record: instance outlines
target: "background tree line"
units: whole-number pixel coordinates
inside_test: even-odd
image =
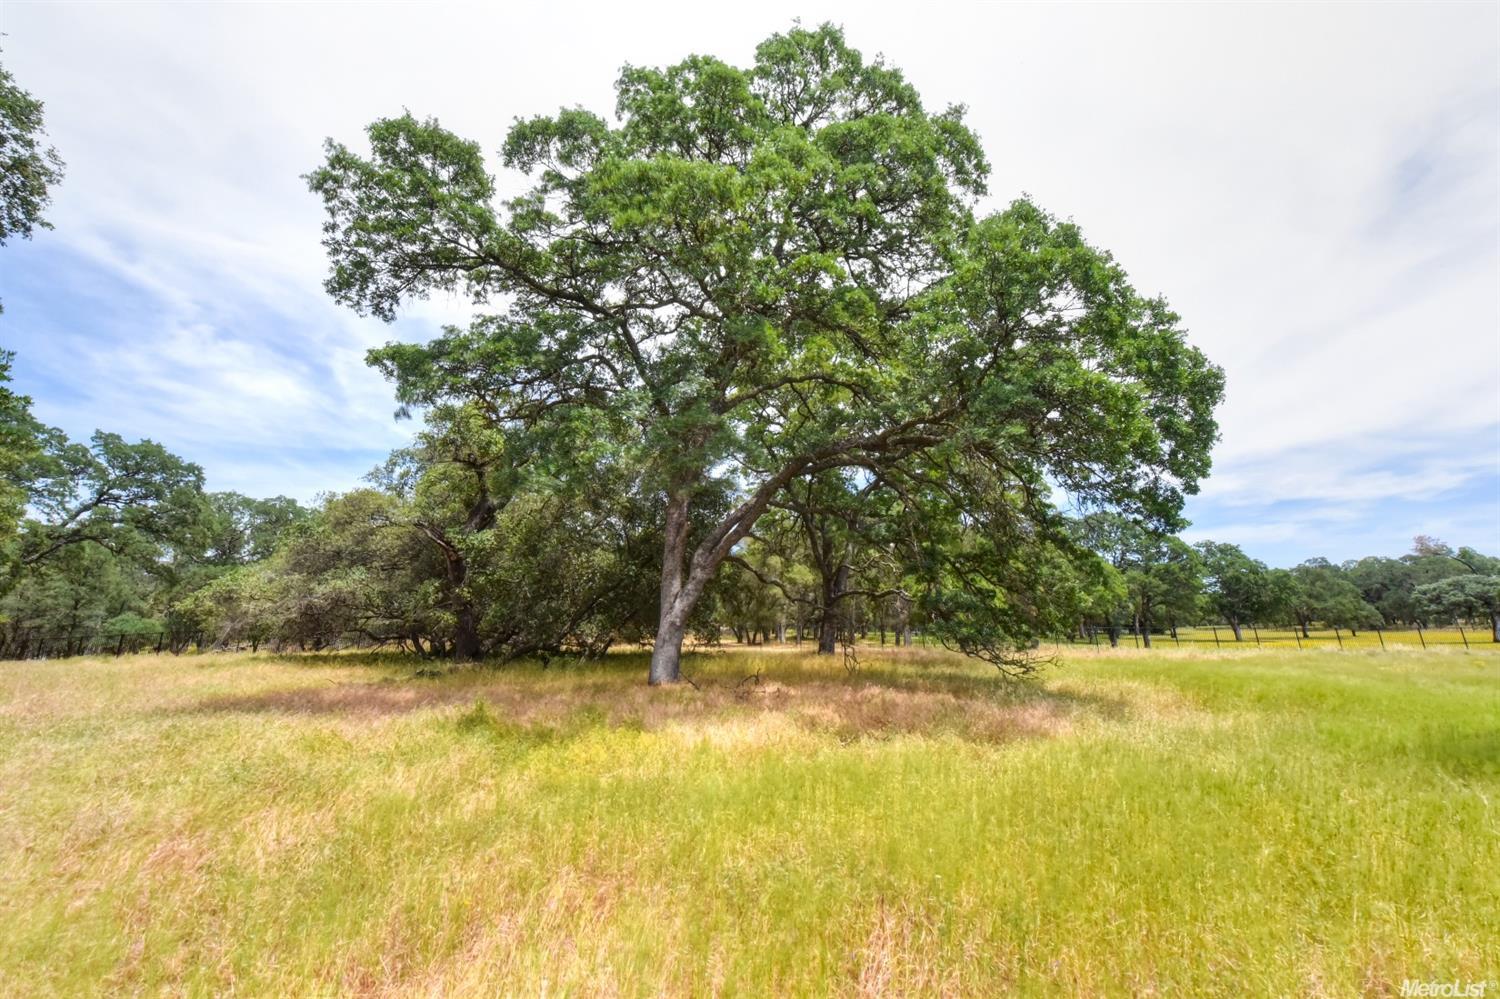
[[[0,654],[12,657],[118,648],[122,640],[179,651],[194,643],[217,647],[320,649],[352,646],[403,649],[426,657],[503,661],[523,656],[597,656],[615,645],[650,641],[659,607],[654,558],[660,538],[663,497],[633,488],[628,436],[580,435],[570,478],[518,451],[474,406],[434,407],[413,442],[372,473],[368,487],[324,497],[310,510],[287,498],[260,499],[204,490],[201,470],[148,441],[132,444],[102,431],[85,445],[31,419],[28,401],[3,388],[9,358],[0,359],[0,396],[7,446]],[[894,490],[872,476],[820,474],[795,480],[732,555],[696,610],[691,631],[701,643],[805,642],[828,655],[851,642],[910,643],[914,636],[959,647],[948,622],[974,594],[953,582],[945,567],[966,564],[997,583],[983,598],[1007,634],[1038,638],[1099,632],[1114,643],[1130,631],[1146,643],[1181,626],[1221,622],[1239,638],[1249,624],[1348,629],[1481,622],[1500,641],[1500,559],[1419,537],[1408,555],[1270,568],[1227,542],[1188,543],[1107,511],[1064,520],[1058,538],[1006,537],[970,524],[940,533],[904,514]]]

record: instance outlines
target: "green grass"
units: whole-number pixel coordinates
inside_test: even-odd
[[[888,994],[1393,995],[1404,979],[1495,980],[1500,970],[1500,657],[1452,652],[1079,653],[1031,685],[1006,684],[982,668],[925,652],[866,654],[859,673],[784,651],[699,657],[689,667],[701,689],[647,690],[640,657],[614,657],[605,668],[469,672],[430,680],[392,659],[184,656],[8,664],[0,674],[0,994]]]

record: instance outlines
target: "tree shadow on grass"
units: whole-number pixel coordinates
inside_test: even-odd
[[[983,744],[1060,735],[1086,718],[1119,719],[1130,712],[1126,701],[1098,694],[1055,689],[1034,681],[1015,681],[961,667],[913,667],[912,663],[872,659],[851,673],[834,664],[732,653],[690,657],[684,666],[693,683],[670,689],[648,688],[644,682],[644,657],[629,653],[579,667],[544,669],[534,663],[495,669],[458,668],[436,678],[414,677],[415,670],[365,681],[349,680],[208,697],[176,710],[196,714],[256,714],[361,719],[386,718],[432,712],[450,722],[453,710],[481,705],[507,727],[542,730],[574,729],[580,717],[594,726],[650,731],[753,721],[786,721],[807,732],[833,735],[843,742],[900,737],[949,737]],[[369,665],[389,666],[383,658]]]

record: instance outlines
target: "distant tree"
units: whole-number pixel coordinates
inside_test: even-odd
[[[60,429],[44,427],[29,413],[29,401],[4,389],[11,355],[0,351],[0,517],[0,613],[9,616],[15,634],[26,632],[79,647],[102,629],[123,629],[122,621],[149,621],[170,635],[174,651],[202,629],[178,608],[191,594],[231,568],[269,558],[281,533],[307,513],[285,496],[263,501],[231,493],[203,494],[202,470],[150,440],[130,443],[114,433],[97,432],[88,444],[71,441]],[[0,636],[0,645],[11,654],[25,646]]]
[[[1108,615],[1111,643],[1117,643],[1119,611],[1123,612],[1147,647],[1151,647],[1151,629],[1159,625],[1174,627],[1176,622],[1191,619],[1203,586],[1203,570],[1199,554],[1178,538],[1150,530],[1131,520],[1111,512],[1097,512],[1079,519],[1077,529],[1081,543],[1105,558],[1119,573],[1125,591],[1122,607]]]
[[[762,581],[766,578],[782,579],[787,573],[780,557],[770,552],[762,545],[750,542],[736,558],[735,564],[739,569],[721,575],[710,592],[716,607],[711,620],[727,626],[738,642],[755,644],[778,639],[784,631],[790,594],[796,592],[789,587],[784,590]]]
[[[190,544],[202,513],[202,471],[197,465],[184,461],[148,439],[132,444],[115,434],[96,431],[88,445],[71,442],[58,430],[46,429],[40,452],[30,461],[25,475],[29,486],[27,501],[32,515],[24,521],[12,554],[8,581],[13,583],[21,571],[40,565],[73,545],[93,544],[125,557],[153,559],[175,546]]]
[[[428,416],[428,425],[411,447],[394,454],[386,469],[386,480],[409,499],[404,519],[440,556],[444,571],[440,585],[443,603],[453,622],[453,656],[460,662],[480,659],[484,652],[480,631],[480,615],[470,585],[470,549],[477,535],[489,530],[516,490],[520,462],[509,460],[504,435],[484,418],[475,406],[435,406]]]
[[[189,635],[208,634],[212,644],[222,646],[245,643],[254,651],[263,643],[281,634],[286,618],[285,604],[289,595],[275,564],[268,561],[240,565],[213,579],[176,602],[172,609],[175,639],[184,642]]]
[[[103,639],[106,622],[123,614],[150,616],[150,575],[132,561],[120,558],[98,545],[79,545],[66,548],[42,564],[20,575],[0,601],[0,656],[13,657],[44,654],[61,655],[80,652],[87,643]]]
[[[294,500],[283,495],[262,500],[232,492],[215,492],[204,495],[205,509],[199,525],[198,543],[201,550],[191,554],[195,559],[211,566],[238,566],[265,560],[272,554],[282,533],[308,516],[309,512]]]
[[[1151,646],[1151,628],[1168,627],[1174,635],[1177,623],[1190,620],[1203,588],[1203,566],[1198,552],[1177,537],[1157,537],[1141,562],[1126,573],[1126,586],[1132,600],[1135,617],[1147,648]]]
[[[1365,599],[1360,589],[1340,568],[1321,558],[1308,560],[1291,570],[1292,585],[1288,590],[1287,605],[1306,638],[1309,626],[1314,620],[1338,627],[1344,627],[1357,634],[1357,629],[1378,624],[1382,618],[1379,610]]]
[[[402,644],[424,655],[450,655],[452,635],[442,616],[440,582],[443,577],[440,555],[407,524],[407,509],[402,498],[370,488],[329,497],[313,516],[287,530],[273,566],[280,592],[277,607],[279,637],[301,648],[319,650],[346,640],[376,644]],[[240,597],[231,587],[227,592],[209,594],[227,603]],[[235,613],[231,607],[217,611],[226,617]]]
[[[1360,591],[1362,598],[1378,610],[1386,624],[1411,623],[1417,619],[1418,613],[1412,594],[1415,586],[1415,572],[1412,566],[1403,559],[1372,556],[1349,562],[1344,566],[1347,577]]]
[[[648,546],[656,545],[654,500],[636,491],[631,459],[621,437],[602,434],[596,424],[584,440],[580,428],[554,427],[553,432],[569,435],[566,460],[544,470],[534,461],[536,440],[523,434],[507,435],[472,404],[434,406],[426,415],[427,427],[410,447],[396,453],[377,478],[404,501],[384,523],[408,528],[439,557],[443,572],[435,583],[444,620],[450,623],[452,656],[459,661],[557,651],[567,644],[588,653],[607,649],[617,631],[638,626],[639,596],[650,578]]]
[[[1500,642],[1500,575],[1469,574],[1451,577],[1417,586],[1414,595],[1418,608],[1432,620],[1445,621],[1487,619],[1490,625],[1493,641]]]
[[[1243,641],[1243,625],[1263,621],[1275,615],[1279,609],[1284,592],[1265,564],[1248,556],[1237,545],[1205,541],[1195,546],[1202,560],[1206,584],[1206,599],[1213,612],[1229,625],[1238,641]]]
[[[1413,585],[1420,585],[1467,573],[1483,574],[1490,571],[1500,571],[1500,561],[1486,557],[1471,548],[1465,547],[1456,550],[1446,543],[1433,537],[1420,535],[1413,539],[1413,549],[1409,554],[1402,556],[1402,561],[1411,567]]]
[[[902,516],[894,493],[884,478],[854,475],[850,470],[832,470],[801,478],[789,484],[772,503],[772,509],[785,514],[785,525],[797,542],[792,548],[817,575],[819,583],[809,608],[818,623],[817,654],[831,655],[851,627],[854,609],[863,600],[883,600],[903,595],[901,559],[891,549],[894,522]],[[774,514],[761,522],[777,523]],[[790,589],[781,585],[782,592],[790,596]],[[909,545],[904,555],[913,555]]]
[[[725,588],[716,584],[711,591],[722,608],[728,611],[752,598],[732,596],[731,591],[757,589],[767,592],[753,599],[769,599],[774,607],[780,632],[784,635],[787,626],[794,630],[797,642],[804,640],[810,625],[815,627],[826,615],[832,589],[826,561],[820,561],[820,555],[829,547],[815,548],[825,536],[824,524],[804,518],[788,505],[773,508],[758,524],[756,534],[728,559],[736,567]],[[816,529],[809,532],[810,522]]]
[[[535,187],[501,207],[478,145],[409,115],[372,124],[369,157],[330,141],[326,163],[308,178],[327,209],[328,292],[353,308],[390,320],[402,300],[444,290],[509,305],[425,345],[393,344],[371,355],[407,405],[474,401],[495,423],[546,437],[557,424],[626,423],[637,431],[641,491],[660,497],[658,611],[650,682],[677,682],[683,635],[717,571],[791,482],[837,468],[910,475],[936,451],[984,464],[1009,490],[1041,503],[1049,480],[1082,501],[1110,504],[1137,518],[1169,524],[1207,469],[1223,375],[1185,342],[1178,320],[1162,300],[1138,296],[1112,258],[1084,242],[1079,230],[1023,200],[982,221],[971,214],[989,168],[959,109],[930,113],[900,72],[857,53],[829,26],[769,37],[747,70],[699,56],[662,70],[627,66],[617,83],[617,125],[581,109],[516,122],[504,143],[504,163],[534,176]],[[1015,612],[1045,594],[1001,592],[972,574],[934,606],[953,637],[970,620],[968,649],[1027,639],[997,630],[1033,619]],[[963,563],[994,544],[970,537]],[[958,585],[957,562],[931,573]],[[970,512],[987,498],[955,497]]]
[[[1083,624],[1081,637],[1088,637],[1086,629],[1102,622],[1111,645],[1118,645],[1121,617],[1128,605],[1129,591],[1124,575],[1105,558],[1096,556],[1092,560],[1072,558],[1065,560],[1050,558],[1050,571],[1041,577],[1048,580],[1049,587],[1067,594],[1075,609],[1074,620]]]

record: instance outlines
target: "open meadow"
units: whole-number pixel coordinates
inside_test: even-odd
[[[641,655],[613,655],[601,666],[418,674],[415,660],[352,656],[151,655],[6,664],[0,681],[0,994],[870,995],[1395,995],[1405,979],[1484,981],[1500,973],[1500,654],[1475,652],[1070,652],[1036,683],[1005,682],[986,668],[927,651],[864,651],[858,671],[784,649],[690,656],[681,689],[647,689]]]

